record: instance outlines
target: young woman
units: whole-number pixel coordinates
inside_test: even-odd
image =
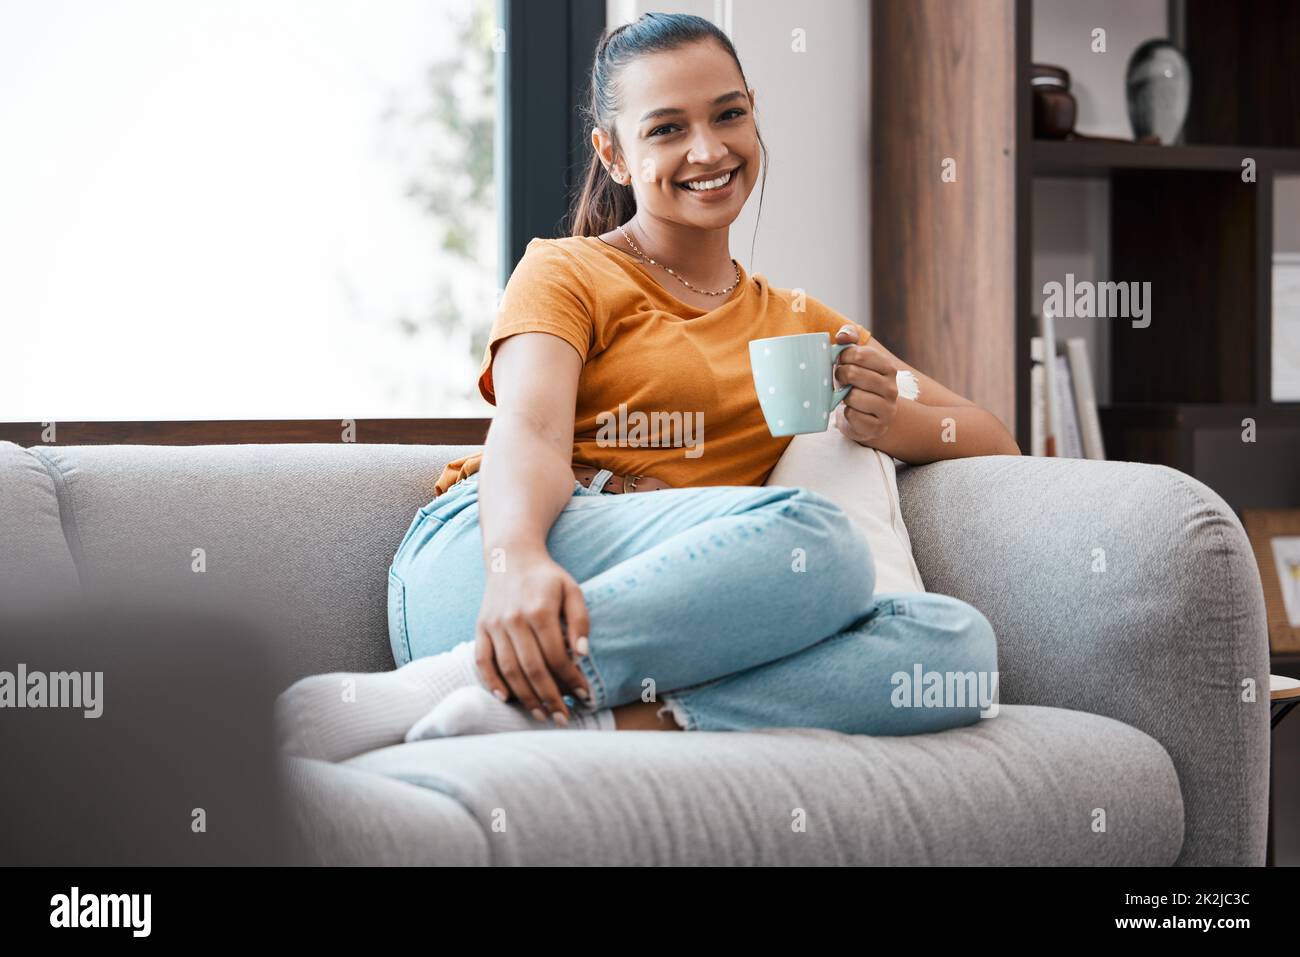
[[[849,344],[835,368],[836,385],[853,386],[833,423],[845,436],[913,464],[968,455],[1021,453],[996,417],[900,361],[862,327],[815,300],[749,275],[729,254],[729,231],[765,166],[753,95],[729,39],[705,19],[649,13],[605,35],[595,55],[591,92],[592,155],[569,238],[532,241],[508,283],[485,355],[478,388],[498,408],[482,453],[452,461],[413,520],[390,566],[389,622],[396,672],[304,678],[280,696],[277,727],[286,750],[333,760],[418,737],[530,729],[736,730],[800,725],[865,734],[912,734],[978,721],[979,706],[897,707],[891,674],[996,671],[996,638],[983,614],[957,599],[928,592],[872,596],[874,565],[866,542],[835,504],[803,489],[761,485],[791,440],[769,435],[753,388],[746,345],[750,339],[823,330]],[[636,411],[688,425],[671,435],[609,434]],[[895,373],[910,368],[920,384],[920,401],[897,402]],[[944,441],[944,420],[955,420],[957,441]]]

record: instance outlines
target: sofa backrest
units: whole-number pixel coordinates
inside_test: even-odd
[[[184,446],[36,446],[28,450],[0,442],[4,496],[0,511],[0,533],[17,544],[0,555],[2,573],[28,576],[28,554],[38,555],[54,575],[79,575],[84,594],[97,596],[133,593],[170,599],[181,593],[194,601],[259,609],[276,640],[287,680],[315,672],[388,670],[394,667],[387,632],[387,567],[418,509],[433,499],[435,483],[446,463],[481,446],[363,444],[351,443]]]
[[[80,593],[77,571],[64,533],[60,499],[56,487],[59,476],[49,470],[41,457],[11,442],[0,441],[0,606],[15,606],[25,602],[37,606],[44,601],[57,601],[66,596]]]

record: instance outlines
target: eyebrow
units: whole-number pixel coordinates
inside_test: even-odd
[[[659,108],[646,113],[639,119],[638,123],[643,123],[649,120],[671,115],[677,115],[687,112],[681,108]],[[741,91],[735,90],[717,97],[713,100],[711,105],[716,106],[737,99],[746,99],[746,95]]]

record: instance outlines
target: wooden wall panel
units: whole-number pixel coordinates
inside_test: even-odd
[[[1127,282],[1150,282],[1149,326],[1136,329],[1128,319],[1098,319],[1110,323],[1112,402],[1241,403],[1253,401],[1256,395],[1256,278],[1255,184],[1243,183],[1237,171],[1166,171],[1132,170],[1113,173],[1110,186],[1111,279]]]
[[[872,325],[884,344],[916,367],[995,414],[1015,431],[1016,324],[1015,320],[1016,0],[877,0],[873,3],[871,67],[872,128],[871,167]],[[955,159],[956,182],[942,182],[943,159]]]
[[[1250,146],[1300,147],[1300,70],[1296,69],[1297,50],[1300,46],[1300,4],[1293,0],[1251,0],[1234,4],[1217,0],[1182,0],[1185,7],[1184,45],[1192,72],[1192,95],[1184,134],[1188,143],[1243,144]]]

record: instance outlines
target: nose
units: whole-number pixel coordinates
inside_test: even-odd
[[[709,126],[707,125],[693,135],[687,157],[687,162],[701,166],[708,166],[714,164],[727,155],[727,149]]]

